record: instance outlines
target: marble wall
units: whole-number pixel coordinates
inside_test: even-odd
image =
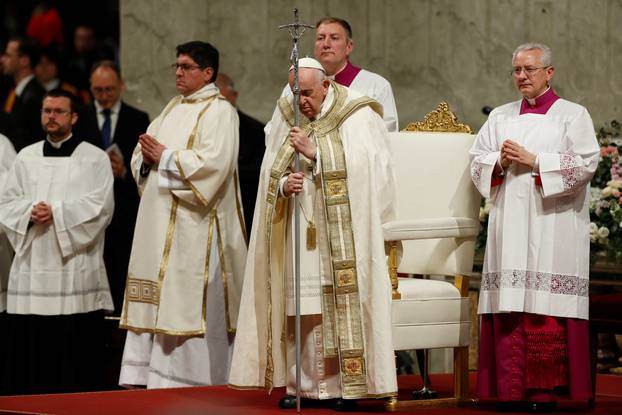
[[[233,77],[240,92],[239,107],[264,122],[270,118],[277,97],[285,84],[291,45],[289,35],[277,26],[292,21],[292,7],[298,7],[302,21],[312,24],[322,15],[342,16],[352,24],[355,47],[351,59],[354,64],[379,73],[392,82],[402,127],[412,120],[419,120],[442,100],[446,100],[461,120],[478,129],[486,119],[481,110],[483,106],[497,106],[517,98],[509,74],[512,52],[518,44],[528,41],[539,41],[551,45],[556,69],[554,84],[559,95],[587,106],[597,126],[622,115],[622,0],[298,0],[121,0],[121,62],[127,87],[126,100],[148,111],[154,117],[174,93],[174,76],[168,65],[174,62],[174,45],[188,40],[201,39],[213,43],[221,51],[221,69]],[[313,53],[313,31],[306,33],[301,45],[301,55]]]

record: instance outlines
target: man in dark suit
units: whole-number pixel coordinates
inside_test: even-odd
[[[239,136],[240,142],[239,147],[238,166],[238,170],[241,195],[247,234],[247,240],[250,235],[258,187],[259,175],[265,149],[264,124],[242,112],[238,108],[239,124]],[[237,90],[235,90],[233,80],[225,73],[220,71],[215,82],[221,93],[233,106],[237,108],[237,101],[239,94]]]
[[[35,41],[29,38],[16,37],[9,40],[5,52],[2,56],[2,64],[4,73],[13,78],[15,87],[9,93],[4,103],[3,109],[8,114],[6,132],[17,152],[27,145],[32,144],[43,139],[45,135],[41,126],[40,117],[41,104],[45,91],[37,81],[34,75],[34,68],[39,60],[39,50]]]
[[[104,257],[115,308],[115,314],[119,314],[123,299],[129,259],[139,201],[138,191],[130,170],[130,163],[133,151],[137,144],[139,135],[145,132],[149,124],[148,114],[122,102],[121,97],[124,87],[118,66],[113,61],[100,61],[94,65],[90,78],[91,91],[95,99],[79,118],[78,128],[81,136],[87,141],[105,150],[109,155],[114,178],[115,209],[112,221],[106,231]]]

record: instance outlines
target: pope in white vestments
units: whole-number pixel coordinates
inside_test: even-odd
[[[218,51],[207,43],[195,41],[177,46],[176,85],[181,95],[174,97],[141,137],[132,159],[132,168],[141,196],[129,266],[125,297],[120,326],[128,330],[122,363],[120,385],[145,385],[149,388],[187,386],[226,383],[237,318],[246,251],[242,214],[236,169],[238,152],[238,117],[236,111],[219,92],[213,81],[218,72]]]
[[[387,270],[381,224],[393,217],[394,180],[387,147],[387,131],[378,112],[381,107],[374,101],[325,79],[321,65],[312,58],[300,59],[301,128],[293,128],[292,97],[281,98],[272,121],[272,129],[263,163],[253,228],[245,274],[238,330],[229,384],[235,388],[264,388],[269,391],[274,387],[287,386],[288,395],[295,395],[293,225],[294,193],[299,193],[301,216],[301,266],[302,372],[301,397],[314,399],[386,397],[397,393],[395,365],[390,329],[391,286]],[[302,173],[293,173],[293,157],[295,149],[301,153]]]
[[[473,182],[484,197],[490,198],[493,207],[490,212],[478,310],[482,314],[478,395],[482,398],[494,397],[516,409],[517,402],[527,403],[532,411],[553,410],[557,396],[568,395],[575,400],[591,398],[587,320],[589,315],[589,182],[597,167],[600,153],[591,119],[585,107],[558,97],[548,84],[554,74],[549,47],[539,44],[526,44],[518,47],[513,57],[513,78],[524,99],[497,107],[479,132],[471,150],[472,161],[471,170]]]
[[[15,394],[69,392],[98,389],[103,383],[103,366],[100,361],[104,346],[103,331],[103,310],[112,311],[113,306],[103,259],[104,235],[114,210],[113,181],[109,158],[104,151],[73,136],[71,130],[77,119],[75,98],[65,91],[54,90],[47,93],[43,101],[42,124],[48,134],[47,139],[26,147],[19,152],[8,176],[4,192],[0,198],[0,222],[15,252],[8,281],[7,314],[8,360],[0,382],[4,393]]]

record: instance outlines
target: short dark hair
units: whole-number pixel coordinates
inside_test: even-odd
[[[17,51],[19,56],[28,56],[30,63],[30,68],[33,69],[39,63],[40,57],[40,48],[38,44],[34,39],[27,37],[19,36],[11,37],[9,41],[13,41],[18,43],[18,47]]]
[[[317,21],[316,26],[315,25],[316,29],[322,24],[327,23],[336,23],[343,27],[349,39],[352,39],[352,30],[350,25],[346,20],[336,17],[326,16]]]
[[[70,92],[60,88],[56,88],[49,91],[44,95],[43,99],[50,97],[54,98],[63,97],[68,98],[70,102],[70,109],[72,113],[78,113],[79,109],[79,104],[75,95]]]
[[[176,47],[176,56],[178,57],[183,54],[187,55],[193,59],[202,70],[210,66],[213,70],[213,75],[209,82],[214,82],[218,74],[219,60],[219,51],[209,43],[200,41],[191,41],[186,43],[181,44]]]
[[[94,63],[90,71],[90,75],[92,75],[97,69],[102,68],[107,68],[113,71],[117,76],[120,81],[121,79],[121,71],[119,65],[114,62],[115,61],[109,60],[101,60]]]

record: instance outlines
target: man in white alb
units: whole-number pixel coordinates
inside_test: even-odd
[[[46,92],[41,111],[41,123],[47,135],[46,139],[26,147],[20,151],[9,174],[4,192],[0,199],[0,222],[15,252],[8,282],[6,328],[2,342],[7,342],[6,365],[0,381],[2,393],[21,394],[71,392],[99,390],[103,385],[105,373],[102,357],[104,350],[104,311],[113,311],[113,306],[103,259],[104,235],[114,209],[112,173],[108,157],[103,151],[73,135],[72,128],[78,119],[76,99],[71,93],[58,89]]]
[[[550,86],[554,73],[550,49],[543,44],[529,43],[518,47],[513,54],[511,76],[523,99],[497,107],[479,132],[471,151],[472,160],[471,171],[473,181],[484,197],[490,198],[493,207],[490,212],[478,312],[482,315],[478,385],[478,395],[483,398],[498,398],[502,407],[537,411],[552,410],[558,396],[568,396],[574,400],[588,400],[591,396],[588,323],[589,287],[589,182],[599,162],[599,148],[590,116],[584,107],[558,97]]]
[[[236,173],[238,150],[238,116],[236,111],[219,92],[213,81],[217,78],[219,58],[218,51],[207,42],[192,41],[177,46],[177,58],[173,66],[179,95],[173,98],[140,138],[131,161],[132,171],[141,196],[130,260],[120,327],[128,330],[119,383],[123,385],[145,385],[149,388],[176,387],[226,383],[237,318],[246,252],[242,211]]]

